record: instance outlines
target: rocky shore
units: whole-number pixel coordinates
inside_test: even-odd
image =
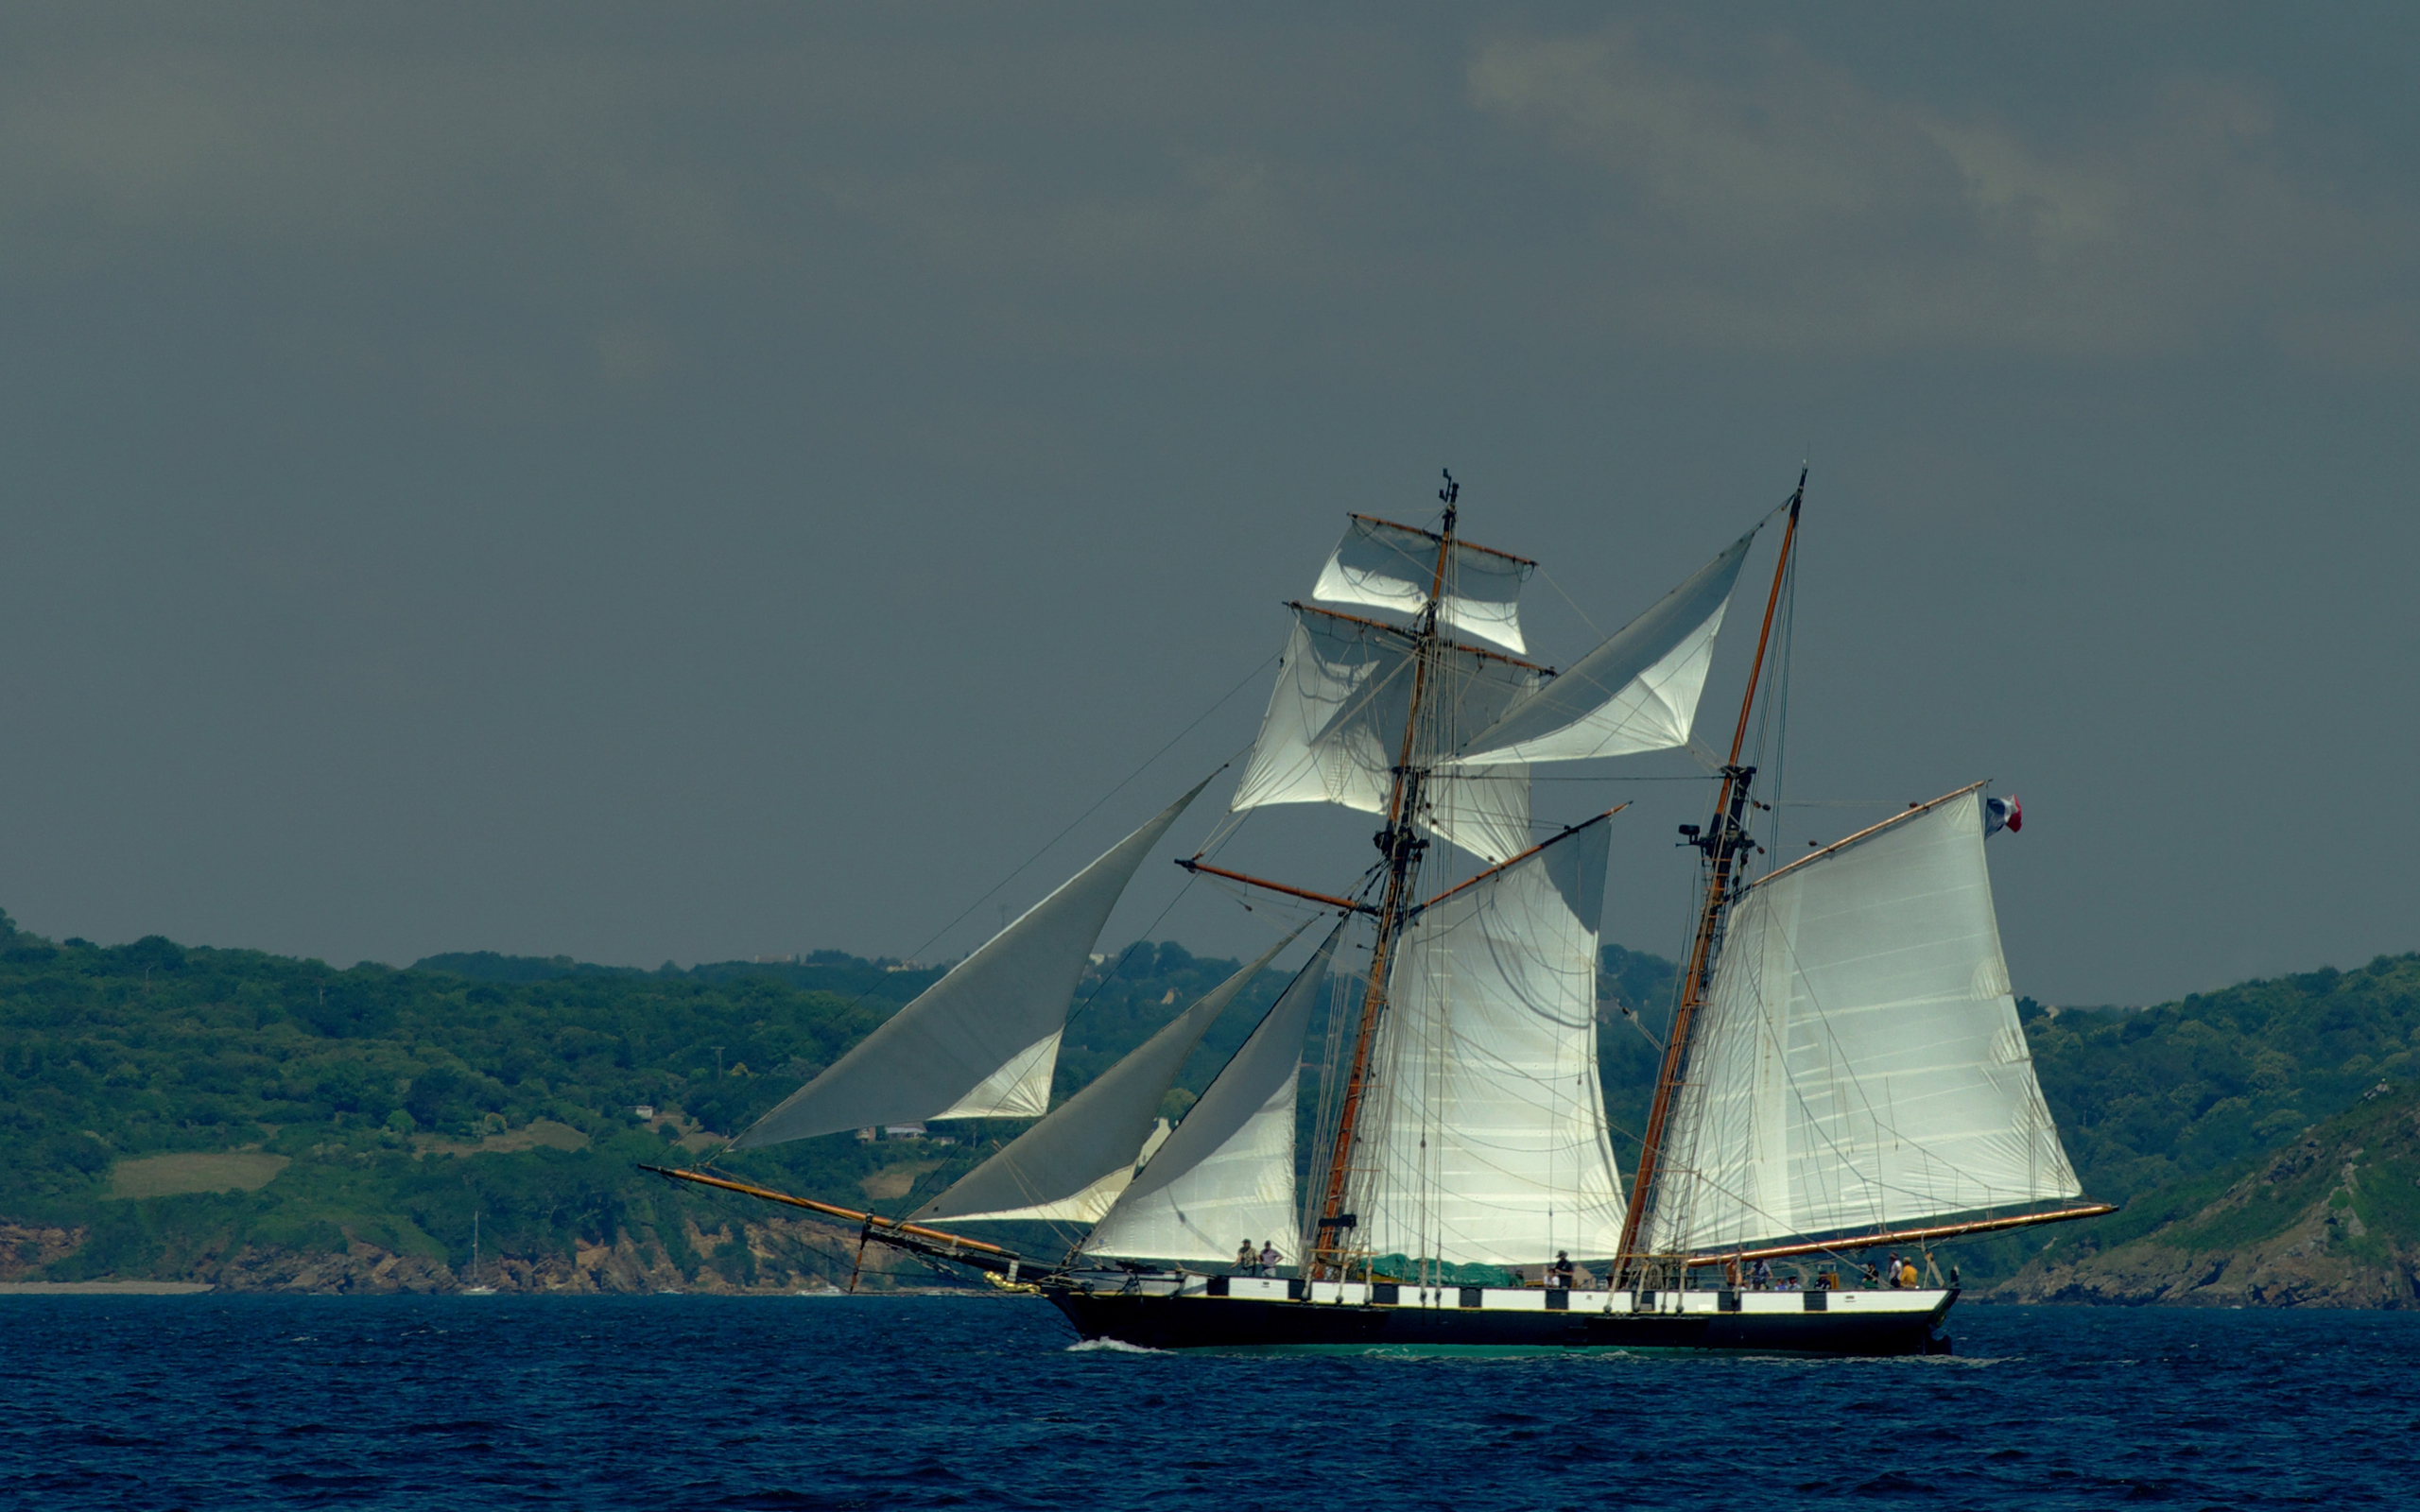
[[[1983,1301],[2232,1307],[2420,1308],[2420,1095],[2382,1086],[2349,1111],[2317,1127],[2191,1213],[2103,1250],[2088,1234],[2074,1244],[2055,1242],[2018,1274],[1985,1294]]]
[[[243,1293],[273,1292],[333,1295],[435,1294],[480,1284],[503,1293],[567,1295],[687,1293],[713,1295],[771,1295],[828,1291],[846,1284],[856,1254],[854,1236],[811,1221],[775,1219],[704,1229],[691,1223],[683,1236],[689,1255],[708,1258],[684,1273],[659,1243],[624,1234],[612,1245],[580,1245],[570,1254],[487,1256],[471,1277],[430,1256],[398,1253],[354,1239],[339,1251],[251,1246],[198,1256],[174,1277],[151,1277],[140,1284]],[[48,1293],[60,1288],[30,1280],[45,1265],[75,1253],[84,1230],[0,1224],[0,1286]],[[926,1290],[942,1280],[919,1264],[876,1246],[868,1250],[858,1285],[866,1291]],[[134,1283],[91,1282],[81,1289],[123,1291]]]

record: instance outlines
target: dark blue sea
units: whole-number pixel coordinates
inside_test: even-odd
[[[2409,1505],[2420,1500],[2420,1314],[1961,1308],[1955,1357],[1872,1362],[1568,1354],[1493,1358],[1162,1354],[1080,1346],[1046,1303],[1008,1298],[326,1298],[0,1297],[0,1504],[31,1508],[1517,1508],[1933,1506],[2043,1509],[2155,1502],[2185,1507]]]

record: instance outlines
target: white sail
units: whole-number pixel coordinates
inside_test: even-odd
[[[1686,745],[1733,587],[1755,531],[1752,530],[1660,601],[1568,669],[1539,685],[1509,706],[1491,727],[1474,731],[1454,755],[1454,763],[1468,767],[1502,763],[1593,759],[1672,748]]]
[[[1415,672],[1412,637],[1389,627],[1300,607],[1258,738],[1229,808],[1236,813],[1269,804],[1314,801],[1384,814],[1409,716]],[[1416,822],[1458,846],[1494,863],[1508,859],[1530,845],[1530,793],[1526,769],[1493,765],[1464,775],[1440,774]],[[1415,735],[1414,765],[1428,764],[1467,731],[1493,725],[1510,705],[1538,683],[1539,670],[1465,646],[1443,648],[1423,702],[1429,711]]]
[[[1085,1253],[1105,1257],[1216,1263],[1230,1260],[1242,1241],[1274,1242],[1288,1258],[1301,1254],[1296,1213],[1294,1157],[1299,1070],[1306,1026],[1323,992],[1344,924],[1340,922],[1165,1143],[1120,1195],[1081,1246]]]
[[[1358,515],[1350,515],[1347,532],[1316,583],[1312,596],[1322,601],[1367,606],[1416,616],[1426,609],[1436,575],[1439,535]],[[1457,541],[1446,574],[1439,622],[1518,652],[1526,650],[1518,620],[1518,595],[1535,563],[1485,548]]]
[[[959,1214],[953,1222],[1027,1220],[1087,1226],[1098,1220],[1170,1132],[1172,1126],[1166,1118],[1155,1118],[1151,1134],[1145,1141],[1140,1154],[1073,1194],[1053,1201],[1039,1202],[1027,1207],[982,1213]]]
[[[1357,1161],[1367,1173],[1355,1189],[1357,1248],[1460,1263],[1517,1264],[1550,1260],[1557,1251],[1607,1256],[1617,1250],[1624,1202],[1609,1142],[1597,1061],[1598,928],[1608,851],[1608,824],[1600,817],[1432,905],[1412,923],[1398,946],[1373,1064],[1374,1090]]]
[[[1530,773],[1527,765],[1510,764],[1459,773],[1436,771],[1423,786],[1421,803],[1415,820],[1422,831],[1440,837],[1490,863],[1505,862],[1532,847],[1532,816]]]
[[[1105,1211],[1134,1169],[1159,1107],[1203,1034],[1241,990],[1302,931],[1297,930],[1236,971],[1040,1121],[919,1210],[916,1218],[963,1220],[1047,1217],[1090,1221]]]
[[[1960,1212],[2076,1196],[2080,1190],[2035,1079],[1997,935],[1985,861],[1979,789],[1968,788],[1761,880],[1736,907],[1676,1104],[1642,1247],[1655,1254],[1703,1253],[1763,1240],[1884,1228]]]
[[[1207,783],[1206,779],[1003,930],[808,1083],[743,1132],[731,1147],[749,1148],[866,1126],[948,1117],[1038,1117],[1046,1111],[1059,1040],[1073,994],[1101,927],[1146,854]]]

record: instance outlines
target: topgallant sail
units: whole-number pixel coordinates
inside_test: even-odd
[[[1912,1267],[1883,1279],[1859,1256],[2089,1214],[2036,1081],[1998,937],[1983,849],[1990,815],[1978,782],[1754,878],[1748,734],[1791,563],[1805,489],[1595,648],[1560,671],[1530,660],[1518,596],[1535,563],[1462,540],[1450,473],[1434,530],[1357,515],[1291,620],[1276,682],[1228,813],[1314,801],[1378,815],[1377,863],[1342,893],[1266,881],[1191,854],[1180,867],[1336,917],[1235,1054],[1173,1127],[1156,1111],[1211,1026],[1312,925],[1307,920],[1056,1108],[1049,1091],[1071,996],[1119,893],[1205,784],[1197,785],[1028,912],[732,1143],[731,1153],[881,1123],[962,1118],[1035,1121],[910,1214],[888,1217],[777,1192],[710,1170],[664,1174],[853,1222],[864,1239],[956,1263],[1049,1298],[1083,1334],[1155,1347],[1534,1345],[1866,1353],[1938,1351],[1957,1288]],[[1599,932],[1616,810],[1560,826],[1534,816],[1530,767],[1688,747],[1735,585],[1754,541],[1774,518],[1787,519],[1711,820],[1681,831],[1701,854],[1697,913],[1635,1168],[1626,1182],[1616,1161],[1598,1058]],[[1063,1253],[1029,1256],[960,1228],[1012,1220],[1070,1232]],[[1234,1264],[1237,1247],[1282,1239],[1282,1265]],[[1776,1259],[1804,1284],[1769,1282]]]

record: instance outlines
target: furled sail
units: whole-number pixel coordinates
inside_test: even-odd
[[[1550,1260],[1560,1248],[1580,1255],[1611,1255],[1618,1247],[1624,1202],[1609,1142],[1597,1058],[1598,933],[1608,851],[1609,824],[1601,816],[1444,897],[1417,917],[1397,947],[1373,1063],[1372,1111],[1364,1113],[1364,1175],[1354,1193],[1359,1246],[1374,1252],[1462,1263],[1514,1264]]]
[[[1153,1128],[1155,1112],[1203,1034],[1241,990],[1302,932],[1297,930],[1233,974],[1063,1104],[918,1211],[917,1219],[1046,1219],[1087,1223],[1098,1219],[1125,1186]]]
[[[1302,1253],[1297,1228],[1294,1161],[1299,1071],[1305,1033],[1322,994],[1345,923],[1340,921],[1163,1145],[1124,1190],[1080,1247],[1088,1254],[1115,1258],[1220,1262],[1231,1258],[1241,1241],[1274,1242],[1288,1258]]]
[[[1543,682],[1511,704],[1490,727],[1473,731],[1454,758],[1464,768],[1504,763],[1590,759],[1672,748],[1686,745],[1733,586],[1755,532],[1752,529],[1692,576],[1567,670]]]
[[[1705,1253],[1757,1241],[1878,1228],[1948,1214],[2078,1195],[2080,1189],[2038,1086],[2001,952],[1986,868],[1979,787],[1942,799],[1758,881],[1735,908],[1677,1101],[1641,1246],[1651,1254]]]
[[[1316,583],[1312,596],[1326,602],[1364,605],[1416,616],[1426,610],[1436,573],[1440,535],[1356,514],[1349,516],[1348,530]],[[1526,650],[1518,621],[1518,595],[1535,563],[1490,549],[1457,541],[1446,573],[1439,621],[1517,652]]]
[[[1004,929],[829,1067],[734,1140],[733,1148],[748,1148],[871,1125],[944,1118],[1038,1117],[1047,1111],[1049,1088],[1070,998],[1108,917],[1143,858],[1210,780],[1206,779]]]
[[[1236,812],[1269,804],[1317,801],[1384,814],[1409,713],[1415,671],[1414,640],[1409,633],[1376,623],[1300,606],[1255,747],[1229,807]],[[1489,726],[1542,679],[1541,670],[1474,648],[1448,645],[1434,665],[1437,685],[1426,691],[1423,727],[1414,732],[1414,765],[1428,765],[1468,732]],[[1481,771],[1440,776],[1417,822],[1457,846],[1497,863],[1530,846],[1530,788],[1525,768],[1493,765]]]

